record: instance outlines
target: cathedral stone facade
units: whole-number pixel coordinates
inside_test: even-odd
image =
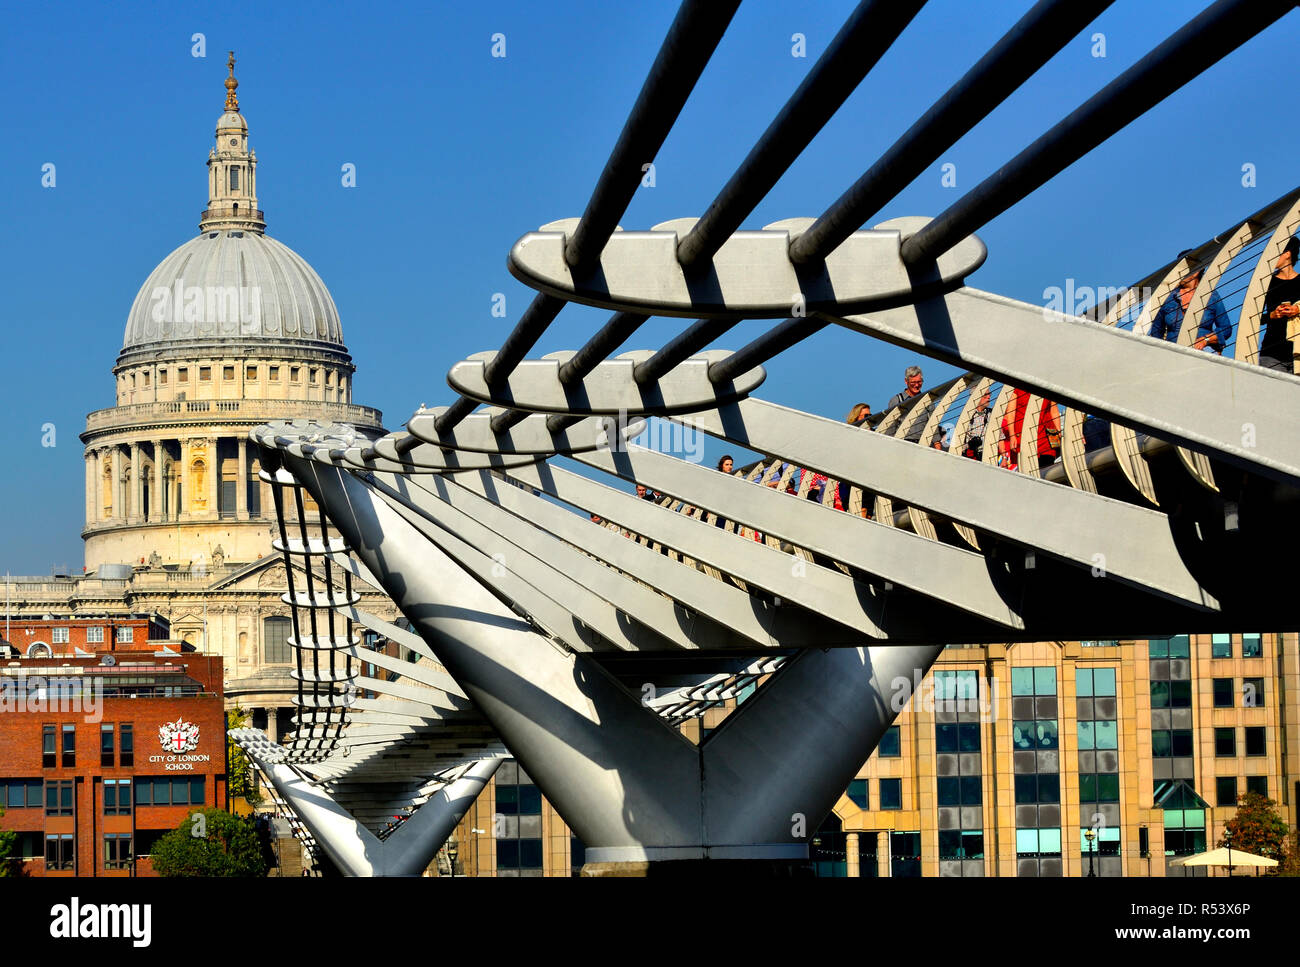
[[[277,527],[270,486],[259,481],[258,449],[248,438],[249,429],[272,420],[312,417],[382,431],[380,411],[352,403],[353,362],[344,343],[338,312],[325,285],[304,258],[265,234],[266,222],[258,201],[257,162],[238,103],[232,54],[226,100],[207,161],[208,204],[200,216],[199,233],[163,259],[142,286],[129,312],[123,345],[114,367],[115,406],[89,413],[85,433],[85,576],[10,580],[10,616],[56,613],[84,616],[155,612],[170,622],[172,639],[224,658],[227,704],[254,709],[254,723],[274,733],[287,725],[295,684],[290,677],[289,609],[280,596],[288,589],[282,557],[271,548]],[[399,613],[383,593],[358,582],[361,608],[391,622]],[[310,503],[303,509],[309,523],[317,518]]]

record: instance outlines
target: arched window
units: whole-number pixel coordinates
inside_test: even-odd
[[[263,619],[263,662],[268,663],[286,663],[290,661],[290,649],[289,640],[292,626],[290,617],[280,616],[270,616]]]

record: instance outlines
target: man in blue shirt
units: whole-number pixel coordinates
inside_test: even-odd
[[[1197,269],[1181,281],[1179,288],[1168,297],[1155,316],[1149,335],[1176,343],[1182,328],[1188,305],[1203,275],[1203,269]],[[1232,325],[1216,292],[1212,292],[1202,315],[1193,348],[1222,354],[1231,336]]]

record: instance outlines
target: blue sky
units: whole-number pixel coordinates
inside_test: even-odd
[[[2,40],[8,136],[0,140],[0,172],[7,232],[2,316],[7,362],[0,435],[10,468],[0,481],[0,569],[36,575],[59,563],[80,571],[84,474],[79,434],[88,411],[112,405],[114,363],[132,299],[155,263],[194,234],[206,197],[205,159],[224,100],[225,51],[236,49],[240,101],[259,160],[259,196],[270,233],[309,260],[332,291],[357,368],[354,400],[381,408],[390,427],[399,426],[419,403],[449,403],[445,370],[469,353],[497,347],[532,295],[505,270],[506,254],[518,236],[558,217],[579,216],[677,7],[668,1],[381,5],[231,3],[77,3],[9,8]],[[1296,139],[1290,69],[1300,29],[1295,11],[981,231],[991,254],[970,284],[1040,304],[1049,285],[1122,285],[1145,275],[1295,186]],[[656,186],[639,190],[621,224],[632,229],[702,212],[854,7],[848,0],[799,3],[746,0],[656,161]],[[1029,0],[933,0],[746,223],[754,228],[784,217],[819,214],[1030,6]],[[1120,0],[874,220],[938,213],[1205,6],[1199,2]],[[912,353],[833,329],[772,363],[762,396],[839,419],[858,398],[880,407],[898,388]],[[609,313],[573,306],[562,313],[535,352],[577,348]],[[625,348],[655,348],[677,331],[681,322],[657,318]],[[747,321],[719,346],[736,349],[768,324]],[[956,165],[957,190],[940,185],[943,163]],[[41,187],[42,164],[56,164],[56,188]],[[506,35],[506,58],[491,57],[493,33]],[[492,318],[496,292],[507,295],[507,319]],[[340,185],[344,163],[356,165],[357,187]],[[806,35],[807,58],[792,57],[794,33]],[[195,32],[206,35],[206,58],[191,56]],[[45,423],[56,425],[57,446],[40,445]],[[927,362],[928,384],[955,372]],[[1256,187],[1241,184],[1244,164],[1255,165]],[[1105,34],[1105,58],[1093,56],[1095,33]]]

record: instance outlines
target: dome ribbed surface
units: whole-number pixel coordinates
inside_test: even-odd
[[[227,339],[312,340],[344,348],[339,314],[325,285],[309,264],[291,249],[268,236],[254,232],[222,230],[203,234],[183,244],[162,260],[145,282],[131,307],[125,332],[123,351],[158,343],[180,343]],[[182,287],[182,300],[178,308],[175,298],[178,282]],[[230,298],[232,288],[238,300],[238,312]]]

